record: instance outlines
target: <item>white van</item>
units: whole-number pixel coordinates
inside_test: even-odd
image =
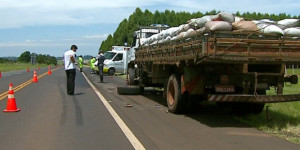
[[[104,53],[104,57],[107,59],[104,62],[104,66],[103,71],[104,73],[108,73],[109,75],[113,75],[116,73],[125,74],[127,70],[127,65],[129,61],[130,61],[132,56],[130,52],[130,47],[120,46],[112,46],[112,51],[108,51]],[[96,70],[98,70],[98,69],[97,65],[98,61],[95,62]],[[134,53],[133,56],[134,58]],[[134,59],[133,57],[132,59]]]

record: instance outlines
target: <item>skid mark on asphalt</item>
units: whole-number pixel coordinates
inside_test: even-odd
[[[76,97],[73,97],[73,102],[75,109],[75,115],[76,125],[78,126],[82,126],[83,124],[83,114],[82,109],[77,100]]]
[[[65,98],[66,98],[65,95],[65,93],[63,92],[65,88],[62,87],[63,83],[62,85],[61,80],[58,80],[58,86],[60,93],[62,97],[62,111],[60,121],[60,126],[64,126],[66,122],[67,114],[67,106]]]

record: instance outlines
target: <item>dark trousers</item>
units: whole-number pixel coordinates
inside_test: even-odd
[[[100,82],[103,82],[103,64],[101,65],[100,63],[98,66],[100,78]]]
[[[73,95],[74,94],[75,84],[76,69],[68,69],[70,70],[66,70],[67,82],[67,92],[69,95]]]

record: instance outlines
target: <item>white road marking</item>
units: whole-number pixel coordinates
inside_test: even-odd
[[[83,72],[82,73],[82,74],[91,87],[95,92],[100,99],[104,105],[116,122],[125,135],[132,145],[136,150],[145,150],[144,146],[141,143],[127,126],[125,123],[111,106],[107,100],[104,97],[101,93],[102,92],[98,91],[96,87],[91,83]]]

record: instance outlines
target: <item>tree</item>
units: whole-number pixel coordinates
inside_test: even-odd
[[[27,63],[29,63],[31,59],[31,56],[29,51],[26,51],[22,53],[18,59],[18,62]]]

